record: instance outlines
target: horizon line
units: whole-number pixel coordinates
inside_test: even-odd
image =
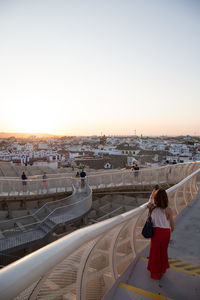
[[[148,135],[142,134],[136,135],[138,134],[107,134],[109,135],[103,134],[99,134],[83,135],[63,134],[45,133],[27,132],[26,133],[20,132],[7,132],[1,131],[0,134],[4,135],[12,135],[15,137],[14,135],[31,136],[41,136],[62,137],[66,136],[67,137],[91,137],[95,136],[100,137],[104,136],[109,137],[149,137],[183,137],[187,136],[194,137],[200,137],[200,135],[182,134],[175,135],[171,134],[162,134],[158,135],[154,134]]]

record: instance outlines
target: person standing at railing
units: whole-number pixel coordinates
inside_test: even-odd
[[[85,186],[85,182],[86,172],[84,170],[83,168],[80,174],[81,180],[81,188],[83,189]]]
[[[134,174],[136,179],[138,179],[139,169],[139,167],[136,163],[133,168],[134,170]]]
[[[27,190],[26,189],[27,181],[27,177],[24,171],[21,176],[22,181],[23,191]]]
[[[160,279],[162,275],[166,272],[166,270],[170,267],[168,261],[168,246],[170,238],[171,233],[174,229],[174,223],[172,211],[168,206],[168,197],[166,191],[163,189],[159,189],[154,192],[154,207],[152,208],[152,212],[151,216],[153,225],[153,236],[151,239],[149,258],[147,269],[150,271],[151,275],[150,275],[152,279]],[[152,205],[150,199],[148,203],[148,206]]]
[[[45,171],[42,177],[42,184],[43,190],[46,189],[47,191],[47,176]]]

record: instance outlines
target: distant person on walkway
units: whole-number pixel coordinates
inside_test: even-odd
[[[136,178],[138,178],[139,171],[139,167],[136,163],[133,168],[134,168],[135,173],[134,173]]]
[[[47,176],[45,171],[42,177],[42,186],[44,190],[46,188],[47,190]]]
[[[21,176],[23,189],[23,192],[25,192],[26,188],[26,183],[27,185],[26,179],[27,181],[27,177],[24,171]]]
[[[80,177],[80,175],[78,171],[77,172],[75,176],[76,180],[76,189],[80,188],[79,187]]]
[[[85,173],[84,169],[83,168],[80,174],[81,180],[81,188],[84,188],[85,184],[86,171]]]
[[[168,246],[171,232],[174,230],[174,224],[172,210],[168,206],[168,198],[167,194],[165,190],[160,188],[161,189],[156,190],[154,194],[154,200],[153,198],[154,205],[152,208],[152,213],[151,218],[152,216],[153,230],[153,236],[151,239],[149,258],[147,269],[150,271],[151,275],[150,275],[152,279],[160,279],[162,275],[166,272],[166,270],[170,267],[168,261]],[[149,199],[148,206],[151,206],[151,203]]]
[[[27,177],[25,173],[24,171],[21,176],[22,181],[22,185],[25,186],[26,186],[27,182],[26,183]]]

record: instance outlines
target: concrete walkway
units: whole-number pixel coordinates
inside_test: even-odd
[[[146,270],[149,252],[149,247],[143,250],[140,254],[128,268],[124,274],[119,278],[113,287],[104,298],[104,300],[114,299],[112,300],[145,299],[157,299],[194,300],[200,300],[200,192],[194,201],[192,201],[180,214],[175,221],[175,229],[171,236],[171,239],[168,252],[169,257],[170,267],[160,280],[154,280],[150,278],[150,273]]]

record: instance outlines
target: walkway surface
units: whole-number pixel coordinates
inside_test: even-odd
[[[80,192],[64,198],[54,202],[47,203],[41,208],[37,210],[42,217],[41,221],[40,219],[39,219],[29,227],[28,224],[24,226],[20,222],[16,222],[22,225],[21,231],[15,232],[11,232],[9,236],[0,235],[0,252],[7,254],[13,251],[16,251],[24,248],[47,237],[49,234],[56,230],[57,227],[61,224],[66,224],[76,220],[80,218],[86,214],[90,210],[92,203],[92,196],[89,197],[89,194],[84,190]],[[45,208],[49,208],[47,211],[45,216],[44,211],[42,216],[41,212],[43,208],[45,212]],[[23,217],[16,219],[11,219],[11,221],[15,222],[15,220],[23,220]],[[30,227],[32,229],[26,229]],[[35,214],[37,217],[37,212]]]
[[[164,276],[159,280],[154,280],[150,278],[150,273],[146,270],[147,266],[149,251],[149,246],[141,252],[136,259],[128,268],[124,274],[119,278],[113,287],[104,298],[104,300],[119,300],[138,299],[142,300],[147,299],[155,299],[196,300],[200,300],[200,192],[194,201],[192,201],[178,216],[175,221],[175,229],[171,236],[171,239],[168,252],[170,267]]]

